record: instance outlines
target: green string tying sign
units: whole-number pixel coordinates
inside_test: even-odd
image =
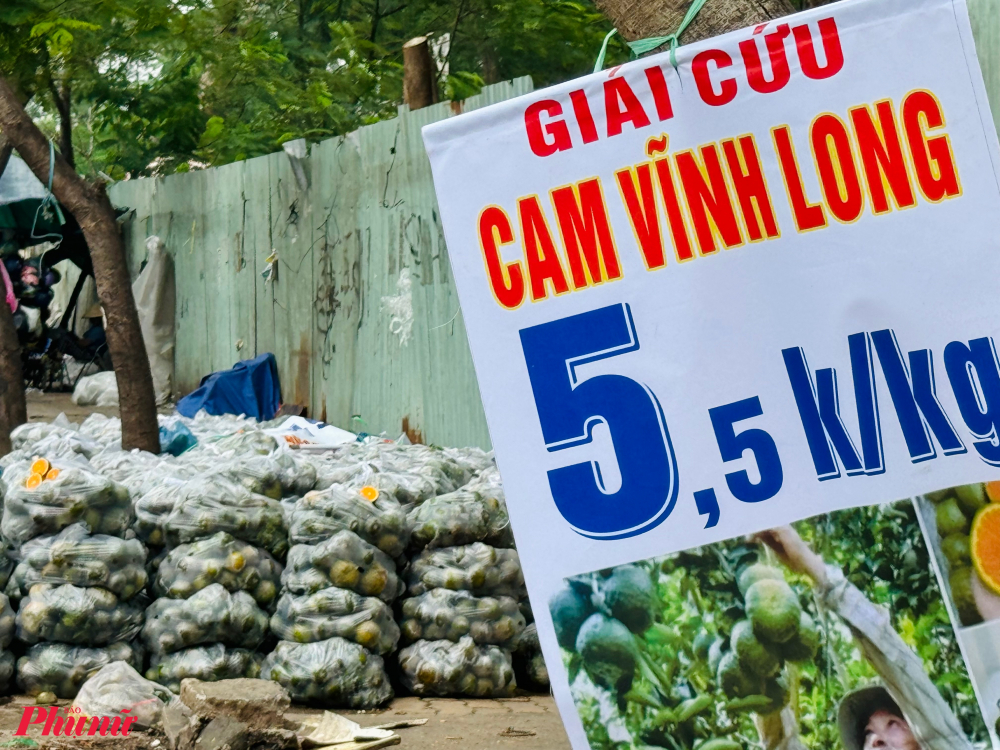
[[[679,45],[679,39],[689,26],[708,0],[694,0],[674,33],[666,36],[645,38],[627,43],[633,59],[669,43],[670,47],[670,61],[675,70],[677,69],[676,51]],[[594,68],[595,73],[601,71],[604,66],[608,45],[612,37],[617,33],[617,29],[613,29],[605,37]]]

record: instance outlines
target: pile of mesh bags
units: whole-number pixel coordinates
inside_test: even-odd
[[[19,429],[15,442],[21,450],[34,455],[28,460],[16,460],[6,466],[0,482],[4,503],[0,529],[7,552],[17,563],[6,585],[7,595],[19,603],[16,618],[17,639],[31,647],[17,662],[18,687],[31,695],[51,691],[61,698],[74,698],[89,669],[124,658],[141,665],[141,649],[132,643],[143,623],[146,549],[140,541],[125,539],[134,514],[129,493],[124,486],[99,474],[88,460],[101,448],[95,440],[66,425],[30,425]],[[5,652],[0,655],[0,663],[6,664]]]
[[[493,456],[477,449],[442,449],[372,440],[321,452],[292,450],[250,419],[200,414],[195,419],[161,418],[161,425],[190,432],[192,438],[177,455],[122,451],[120,421],[96,414],[77,426],[63,418],[15,430],[13,452],[0,458],[0,486],[4,510],[0,525],[5,554],[0,556],[0,610],[0,692],[14,679],[15,659],[7,649],[15,635],[22,644],[16,670],[19,687],[33,696],[45,691],[71,699],[90,675],[115,662],[124,662],[175,693],[186,676],[206,680],[259,676],[282,683],[296,701],[357,709],[375,708],[393,696],[385,660],[398,660],[401,683],[419,695],[509,696],[515,688],[515,672],[525,684],[544,686],[545,675]]]
[[[276,601],[282,570],[281,565],[266,551],[222,531],[211,536],[171,548],[159,563],[153,589],[158,597],[147,610],[147,624],[143,631],[143,639],[150,649],[150,665],[145,677],[178,692],[181,679],[188,677],[209,681],[242,677],[258,677],[260,672],[260,656],[253,651],[264,641],[268,627],[267,610],[272,609]]]

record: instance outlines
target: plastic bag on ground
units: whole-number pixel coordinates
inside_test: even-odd
[[[360,488],[335,485],[321,492],[311,492],[297,502],[294,509],[288,516],[289,539],[292,544],[317,544],[329,538],[338,531],[347,530],[356,533],[365,541],[377,547],[391,557],[397,559],[403,555],[409,542],[409,527],[406,514],[397,501],[387,494],[379,493],[374,501],[363,496]]]
[[[465,637],[457,643],[445,640],[435,641],[420,641],[399,651],[399,663],[402,670],[402,683],[417,696],[438,695],[465,695],[479,697],[508,697],[514,694],[516,685],[510,653],[495,646],[477,646],[470,637]]]
[[[219,583],[231,592],[244,591],[250,594],[261,607],[268,609],[276,602],[283,567],[266,551],[236,539],[228,534],[220,532],[211,537],[177,547],[169,551],[159,564],[154,584],[156,596],[184,599],[214,583]]]
[[[16,624],[15,613],[7,596],[0,594],[0,649],[5,649],[10,645],[15,633]]]
[[[468,545],[435,549],[426,549],[412,558],[405,572],[408,596],[417,596],[435,588],[470,591],[478,596],[511,596],[519,599],[527,595],[517,551],[512,549],[499,549],[478,542]]]
[[[313,643],[301,644],[279,641],[274,651],[265,658],[260,677],[278,682],[286,689],[293,700],[320,704],[331,707],[347,707],[357,709],[372,709],[387,701],[394,695],[381,658],[357,644],[338,637]]]
[[[278,443],[273,437],[255,428],[251,428],[233,434],[216,441],[213,445],[213,449],[220,453],[232,452],[236,455],[244,456],[254,453],[264,456],[271,455],[278,447]]]
[[[114,371],[105,371],[81,378],[74,389],[72,396],[72,402],[78,406],[87,406],[110,407],[119,406],[119,394],[117,380]]]
[[[245,592],[230,593],[219,583],[204,588],[187,599],[159,598],[146,609],[142,637],[147,650],[154,654],[169,653],[202,644],[220,643],[230,647],[256,649],[267,634],[269,618],[257,605],[252,597]]]
[[[15,675],[17,659],[10,651],[2,650],[0,653],[0,694],[7,694],[13,690],[15,683]]]
[[[38,536],[57,533],[73,523],[84,522],[92,533],[123,536],[132,521],[132,504],[126,488],[95,473],[87,462],[55,459],[49,462],[43,460],[15,465],[6,470],[0,480],[4,503],[0,532],[7,543],[17,547]],[[42,468],[46,464],[50,464],[44,477],[31,468]]]
[[[26,643],[55,642],[77,645],[99,646],[130,640],[139,633],[143,623],[143,607],[131,602],[121,602],[109,591],[99,588],[82,588],[67,584],[59,586],[48,584],[37,584],[30,589],[28,597],[21,601],[16,618],[18,639]]]
[[[132,728],[146,729],[154,726],[160,719],[164,706],[175,698],[169,690],[144,678],[127,662],[117,661],[103,667],[95,673],[83,684],[71,705],[83,716],[106,716],[136,719]]]
[[[17,683],[19,688],[28,695],[35,696],[42,692],[53,692],[58,698],[69,699],[74,698],[88,677],[111,662],[124,661],[138,669],[142,667],[142,651],[135,644],[117,643],[104,648],[80,647],[57,643],[46,643],[33,646],[17,662]]]
[[[107,535],[90,535],[85,524],[71,524],[56,535],[38,537],[24,544],[20,552],[21,561],[14,570],[13,579],[24,596],[35,583],[67,584],[85,587],[101,587],[109,590],[123,601],[127,601],[145,588],[147,581],[145,566],[147,549],[136,539],[127,540]]]
[[[364,596],[373,596],[390,603],[401,593],[402,585],[396,573],[395,563],[385,553],[364,541],[355,533],[348,531],[340,531],[323,543],[314,546],[298,545],[291,548],[281,582],[293,594],[313,593],[332,586],[351,590]]]
[[[10,434],[12,446],[15,450],[23,450],[26,454],[37,455],[50,453],[55,456],[69,457],[74,453],[89,459],[101,451],[101,445],[88,435],[80,431],[61,414],[52,422],[29,422],[14,429]]]
[[[508,649],[525,628],[525,621],[516,600],[510,597],[476,597],[466,591],[450,591],[443,589],[434,589],[417,597],[404,600],[402,604],[402,618],[400,625],[402,636],[407,644],[419,640],[448,640],[456,642],[469,635],[478,645],[495,645]]]
[[[159,433],[161,453],[169,454],[175,457],[179,456],[197,445],[197,439],[186,425],[178,421],[173,424],[159,426]]]
[[[146,672],[146,678],[166,687],[172,692],[179,694],[181,680],[190,677],[205,681],[216,681],[241,678],[257,679],[261,673],[261,656],[245,649],[228,649],[219,643],[211,646],[196,647],[150,658],[150,667]]]
[[[549,679],[547,669],[542,655],[536,623],[529,624],[516,640],[513,650],[513,663],[519,680],[524,677],[523,685],[529,685],[541,689],[547,689],[549,685]]]
[[[279,600],[275,613],[271,619],[271,629],[282,640],[300,643],[314,642],[339,637],[358,643],[374,653],[382,655],[395,650],[401,633],[393,618],[392,610],[382,601],[373,597],[363,597],[349,590],[337,588],[327,588],[313,594],[296,597],[286,593]]]

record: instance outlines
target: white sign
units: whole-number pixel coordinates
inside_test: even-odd
[[[964,3],[961,0],[857,0],[818,9],[679,49],[676,70],[665,53],[428,126],[424,130],[450,254],[509,510],[556,699],[575,748],[610,740],[690,748],[713,738],[734,743],[724,728],[795,705],[781,699],[742,708],[725,702],[759,695],[809,669],[779,654],[780,675],[749,669],[740,651],[741,675],[764,681],[737,691],[718,666],[671,641],[670,588],[678,551],[721,545],[733,565],[719,564],[763,645],[785,641],[750,614],[757,600],[735,586],[745,565],[734,551],[745,535],[849,508],[878,505],[970,482],[1000,479],[1000,374],[994,339],[1000,336],[1000,152]],[[964,586],[950,575],[974,570],[976,596],[995,588],[986,543],[992,514],[981,513],[985,491],[963,505],[963,498],[940,493],[900,513],[916,513],[927,538],[908,542],[927,566],[927,585],[962,589],[945,598],[960,636]],[[640,569],[654,589],[649,623],[616,615],[615,601],[627,596],[608,568]],[[876,665],[867,676],[888,687],[911,731],[928,748],[954,728],[911,716],[917,708],[893,686],[892,676]],[[702,611],[700,627],[721,654],[738,651],[733,614]],[[777,539],[747,546],[799,587],[801,567]],[[981,746],[987,729],[949,705],[972,745]],[[941,543],[952,532],[967,539],[953,561]],[[684,720],[678,700],[701,700],[709,707]],[[970,528],[977,521],[983,554],[968,550]],[[548,605],[580,607],[581,625]],[[639,642],[616,645],[621,622]],[[862,578],[850,580],[878,607]],[[858,539],[856,555],[877,554]],[[623,650],[616,662],[600,649]]]

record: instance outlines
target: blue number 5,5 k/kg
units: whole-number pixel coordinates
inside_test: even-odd
[[[678,474],[675,456],[661,406],[650,389],[626,375],[604,374],[581,378],[578,367],[638,350],[640,346],[628,304],[617,304],[520,330],[520,337],[545,444],[550,453],[592,442],[594,425],[604,422],[610,433],[621,477],[621,488],[615,493],[607,492],[597,460],[592,460],[547,471],[552,496],[561,515],[579,534],[596,539],[620,539],[644,533],[662,522],[671,512],[678,496]]]

